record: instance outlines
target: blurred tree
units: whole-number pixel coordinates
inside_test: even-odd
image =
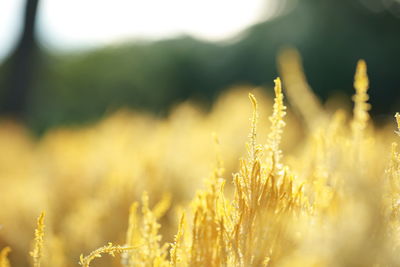
[[[302,56],[307,77],[313,89],[324,99],[339,90],[349,95],[353,94],[352,81],[357,60],[363,58],[367,61],[371,82],[371,101],[374,114],[392,113],[400,104],[400,95],[398,73],[400,34],[399,0],[271,0],[276,2],[276,14],[270,20],[254,25],[245,31],[234,41],[215,43],[200,41],[187,36],[154,42],[140,42],[101,48],[94,51],[64,54],[41,54],[41,60],[45,61],[40,71],[35,74],[38,81],[30,94],[28,120],[35,129],[43,130],[53,125],[95,120],[110,110],[125,106],[148,111],[163,115],[176,103],[189,98],[196,98],[208,105],[224,89],[234,84],[251,84],[255,86],[269,86],[278,74],[275,59],[280,49],[287,44],[298,48]],[[7,90],[15,95],[9,105],[25,107],[27,92]]]
[[[24,21],[21,36],[14,51],[9,59],[7,63],[8,67],[4,85],[5,91],[3,94],[3,102],[1,106],[3,113],[20,118],[21,120],[26,115],[29,93],[32,87],[33,75],[36,67],[38,46],[35,36],[35,25],[39,0],[26,0],[25,4]]]

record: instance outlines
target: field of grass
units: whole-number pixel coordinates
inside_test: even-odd
[[[0,267],[19,266],[49,267],[86,266],[314,266],[400,266],[400,222],[400,155],[398,151],[395,122],[376,128],[368,116],[368,80],[365,61],[358,62],[354,85],[353,111],[321,104],[308,87],[294,52],[289,52],[281,56],[281,71],[289,104],[284,99],[280,78],[275,80],[275,96],[270,96],[257,89],[234,88],[220,98],[208,114],[189,101],[178,106],[164,119],[124,110],[111,115],[96,124],[79,128],[61,128],[50,131],[39,140],[34,139],[25,127],[9,120],[0,123],[0,232]]]

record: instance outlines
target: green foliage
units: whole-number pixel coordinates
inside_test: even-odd
[[[394,13],[397,4],[392,2],[393,8],[385,9],[381,2],[377,2],[377,7],[382,7],[379,12],[372,12],[362,1],[312,0],[303,0],[272,20],[255,25],[246,30],[238,40],[224,43],[207,43],[185,36],[173,39],[154,42],[140,42],[106,47],[93,51],[63,54],[51,54],[44,50],[42,57],[41,72],[37,74],[35,87],[31,90],[28,122],[38,131],[59,124],[68,124],[78,122],[90,122],[115,109],[124,106],[152,112],[164,116],[172,106],[185,99],[194,98],[207,106],[218,96],[220,91],[234,84],[248,84],[272,87],[271,80],[278,75],[276,67],[276,56],[282,47],[290,45],[298,48],[304,60],[304,68],[311,86],[318,89],[316,93],[325,100],[334,92],[339,90],[351,95],[352,67],[359,58],[363,58],[370,63],[373,83],[371,88],[380,88],[371,93],[373,109],[371,114],[379,114],[393,112],[400,96],[400,92],[397,88],[400,39],[398,32],[400,20]],[[5,88],[1,86],[4,75],[4,67],[0,71],[0,97]],[[393,96],[389,102],[382,96],[389,94]],[[294,1],[288,0],[286,5],[293,6]]]

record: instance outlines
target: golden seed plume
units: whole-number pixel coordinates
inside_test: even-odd
[[[254,95],[250,93],[248,95],[253,107],[253,114],[251,120],[251,131],[249,135],[250,142],[249,147],[250,158],[254,161],[256,158],[256,138],[257,132],[258,112],[258,108],[257,101]]]
[[[179,225],[177,234],[175,235],[174,242],[175,243],[171,244],[170,255],[170,265],[175,267],[176,265],[177,267],[177,263],[181,261],[181,260],[179,256],[178,251],[181,247],[182,245],[182,239],[184,234],[185,220],[185,213],[182,213],[182,214]]]
[[[355,77],[354,83],[354,87],[356,90],[357,91],[364,93],[368,90],[369,84],[369,80],[367,74],[367,66],[365,61],[361,59],[360,59],[357,64],[356,72]]]
[[[395,115],[395,116],[397,124],[398,130],[396,132],[399,136],[400,134],[400,115],[397,111]]]
[[[43,211],[38,218],[37,221],[37,227],[35,230],[35,234],[34,245],[33,249],[30,253],[30,254],[33,259],[33,267],[40,267],[40,265],[42,254],[43,247],[44,229],[45,227],[44,222],[45,214]]]
[[[284,97],[282,93],[281,81],[279,77],[274,80],[275,84],[274,90],[275,92],[275,96],[273,108],[273,113],[269,119],[271,123],[270,134],[269,132],[267,144],[269,148],[273,154],[274,162],[279,163],[281,155],[281,152],[279,148],[282,136],[283,128],[286,125],[283,119],[286,114],[286,107],[283,102]]]
[[[135,249],[135,247],[123,247],[118,245],[114,246],[111,242],[107,245],[99,248],[93,251],[87,256],[85,258],[81,253],[79,264],[83,266],[84,267],[89,267],[91,262],[92,261],[96,258],[98,258],[102,257],[102,254],[108,254],[114,257],[116,253],[121,253],[130,250]]]
[[[367,91],[369,86],[369,82],[367,74],[367,66],[365,60],[359,60],[357,65],[356,72],[354,80],[354,87],[356,92],[352,99],[353,99],[354,103],[353,116],[352,126],[353,134],[356,138],[360,138],[362,136],[363,132],[367,126],[369,118],[370,103],[367,103],[369,97]]]

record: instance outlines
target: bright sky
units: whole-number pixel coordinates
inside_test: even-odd
[[[155,39],[174,36],[185,33],[207,40],[222,40],[233,37],[248,26],[260,19],[265,12],[264,8],[266,0],[117,0],[41,0],[39,8],[39,35],[43,44],[54,49],[64,49],[86,48],[133,39]],[[0,0],[0,62],[15,43],[17,34],[20,29],[23,0]]]

